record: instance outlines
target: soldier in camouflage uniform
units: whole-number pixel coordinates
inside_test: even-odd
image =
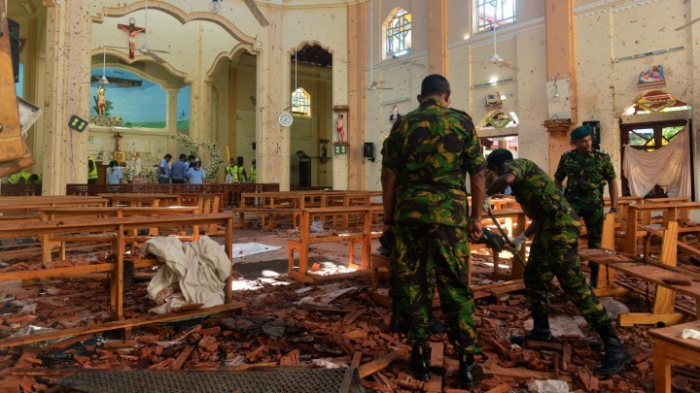
[[[382,182],[385,217],[385,231],[394,231],[395,243],[390,272],[390,290],[393,303],[392,329],[406,333],[412,346],[409,367],[414,376],[422,380],[429,380],[429,355],[427,345],[429,334],[429,319],[432,297],[429,281],[429,268],[434,269],[443,313],[447,325],[449,338],[460,358],[459,380],[461,389],[472,389],[483,375],[483,371],[473,357],[482,351],[476,342],[477,334],[473,315],[475,308],[473,293],[467,281],[469,265],[469,239],[476,240],[481,236],[481,207],[484,197],[484,177],[485,161],[481,152],[481,147],[471,119],[466,113],[448,107],[450,89],[448,81],[440,75],[430,75],[423,80],[419,108],[403,117],[395,123],[383,147]],[[471,217],[467,220],[467,198],[465,183],[466,173],[470,174],[473,207]]]
[[[611,197],[611,213],[617,213],[617,190],[616,175],[608,153],[592,149],[591,128],[585,125],[575,129],[571,134],[571,142],[576,148],[566,152],[562,155],[556,172],[554,176],[557,188],[562,191],[562,182],[567,179],[565,195],[570,204],[585,223],[587,231],[588,248],[600,248],[604,218],[604,203],[603,192],[607,181]],[[590,283],[594,288],[597,284],[599,267],[597,263],[589,263],[591,271]]]
[[[493,195],[510,186],[517,201],[522,207],[526,215],[532,219],[530,226],[517,238],[512,241],[518,250],[527,238],[534,236],[524,274],[524,281],[528,294],[529,305],[533,316],[534,328],[523,337],[513,337],[511,341],[521,344],[529,340],[552,341],[548,318],[549,308],[549,286],[555,275],[569,299],[575,304],[591,328],[596,330],[604,342],[606,354],[602,363],[595,368],[596,373],[606,375],[618,374],[631,358],[618,337],[604,308],[586,281],[581,269],[581,262],[578,255],[578,239],[581,228],[579,217],[556,187],[551,178],[532,161],[525,159],[513,159],[512,153],[505,149],[496,149],[487,158],[489,169],[498,171],[499,177],[486,191],[486,195]]]

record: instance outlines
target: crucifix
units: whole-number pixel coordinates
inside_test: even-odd
[[[146,29],[142,27],[137,27],[135,24],[135,20],[133,17],[129,19],[129,24],[127,25],[122,24],[118,24],[118,28],[125,31],[129,33],[129,58],[134,60],[135,50],[135,39],[137,34],[145,32]]]

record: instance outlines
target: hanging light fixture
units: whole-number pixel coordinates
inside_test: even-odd
[[[211,13],[217,14],[220,12],[221,8],[221,4],[223,0],[211,0],[211,2],[209,5],[209,9]]]

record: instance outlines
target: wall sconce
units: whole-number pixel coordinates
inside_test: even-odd
[[[375,162],[374,145],[374,143],[370,142],[365,142],[364,144],[363,153],[363,157],[369,159],[369,161],[374,162]]]

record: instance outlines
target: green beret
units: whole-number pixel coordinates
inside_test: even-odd
[[[589,136],[593,133],[592,132],[591,128],[587,125],[583,125],[574,129],[571,133],[571,141],[575,141],[584,137]]]

